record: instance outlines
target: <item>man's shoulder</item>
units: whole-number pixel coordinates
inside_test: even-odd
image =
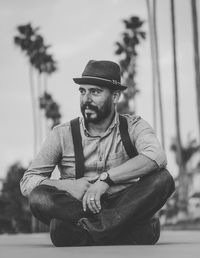
[[[74,119],[71,119],[71,120],[57,125],[52,129],[57,132],[61,132],[65,131],[66,133],[66,131],[71,132],[71,121]],[[82,120],[78,117],[74,118],[77,119],[79,119],[80,122]]]
[[[135,124],[139,121],[140,121],[144,120],[140,117],[142,116],[137,115],[123,114],[120,115],[126,118],[129,126],[133,126]]]
[[[71,128],[70,121],[68,121],[57,125],[53,128],[52,133],[55,135],[57,135],[61,141],[67,142],[71,141],[71,136],[72,138],[71,132]]]
[[[64,129],[68,129],[70,126],[70,121],[66,122],[56,125],[53,129],[56,130],[59,130],[57,131]]]
[[[71,120],[57,125],[53,128],[53,130],[59,133],[66,132],[64,133],[68,132],[71,132],[71,123],[70,125]]]
[[[144,130],[147,129],[152,131],[153,130],[151,125],[145,120],[140,116],[138,115],[123,114],[122,116],[126,117],[128,125],[128,129],[130,134],[139,132]]]

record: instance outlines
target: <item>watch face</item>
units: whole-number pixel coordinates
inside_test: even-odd
[[[101,174],[100,179],[101,180],[103,181],[106,180],[107,176],[107,172],[106,174],[105,172]]]

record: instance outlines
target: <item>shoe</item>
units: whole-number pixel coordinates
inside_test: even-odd
[[[151,219],[138,223],[131,227],[130,228],[130,223],[126,230],[124,230],[120,237],[117,241],[118,244],[133,245],[152,245],[156,244],[159,239],[160,235],[160,222],[158,217],[152,217]]]
[[[160,237],[160,221],[158,217],[156,217],[151,220],[151,224],[153,229],[153,238],[151,243],[149,244],[153,245],[157,243]]]
[[[77,225],[69,221],[64,221],[57,219],[52,219],[50,223],[50,237],[52,242],[56,247],[73,246],[85,246],[92,245],[93,242],[89,232]]]

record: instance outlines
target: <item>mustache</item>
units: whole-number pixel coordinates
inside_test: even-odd
[[[91,103],[86,103],[82,105],[81,108],[82,111],[86,111],[84,110],[87,109],[87,108],[92,110],[96,112],[98,112],[98,107],[95,106],[90,104]]]

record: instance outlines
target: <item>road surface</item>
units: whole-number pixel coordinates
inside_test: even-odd
[[[137,257],[160,258],[196,258],[200,257],[200,231],[163,231],[159,242],[154,246],[121,246],[75,247],[56,248],[52,246],[50,239],[48,234],[30,234],[8,235],[0,235],[0,258],[48,258],[54,257],[59,258],[79,258],[118,258],[132,258]]]

